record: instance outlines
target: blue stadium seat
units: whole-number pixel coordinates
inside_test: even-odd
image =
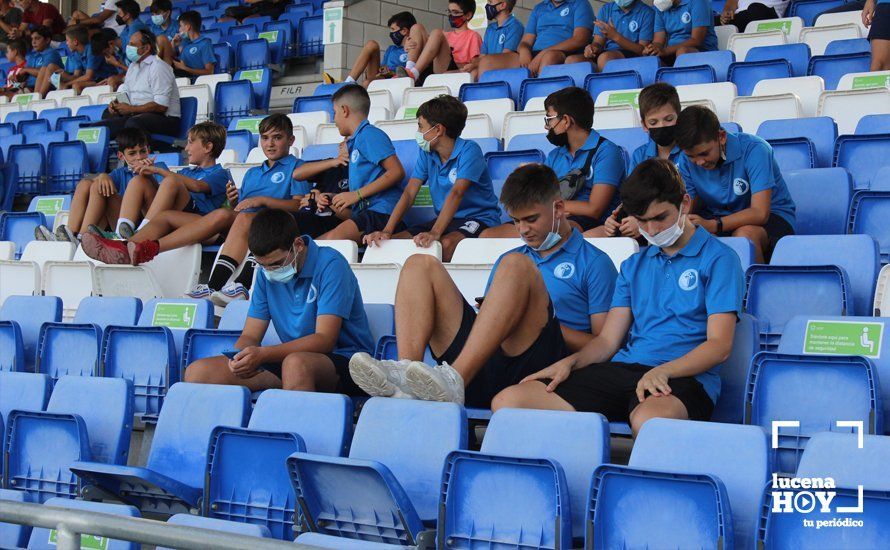
[[[49,144],[47,155],[47,168],[45,193],[72,193],[79,182],[90,169],[86,145],[80,141],[63,141]]]
[[[10,322],[17,324],[22,338],[24,360],[20,361],[17,356],[14,364],[23,365],[26,372],[35,372],[37,342],[41,325],[45,322],[62,322],[62,303],[60,298],[53,296],[10,296],[5,301],[0,309],[0,326],[8,326]]]
[[[485,154],[485,159],[488,166],[489,175],[492,179],[505,180],[516,168],[525,163],[543,163],[545,158],[541,150],[531,149],[529,150],[517,150],[491,153]]]
[[[381,336],[395,334],[394,308],[392,304],[376,304],[364,303],[365,312],[368,319],[370,329],[373,342],[377,342]]]
[[[66,118],[71,116],[71,110],[67,107],[59,107],[61,108],[48,109],[42,110],[38,117],[47,121],[51,130],[58,130],[57,125],[59,119]]]
[[[890,165],[890,134],[878,134],[874,135],[842,135],[837,139],[834,165],[845,168],[851,173],[856,189],[869,189],[874,178],[881,167]]]
[[[262,29],[258,35],[258,38],[266,40],[269,48],[269,59],[272,64],[279,65],[283,63],[291,45],[291,36],[292,30],[289,21],[275,20],[277,21],[269,21],[262,24]]]
[[[16,145],[20,145],[24,144],[24,136],[20,134],[15,134],[11,135],[5,136],[0,137],[0,152],[2,152],[3,159],[9,159],[9,150],[11,146]]]
[[[810,61],[808,69],[808,74],[822,77],[825,82],[825,90],[835,90],[841,78],[846,74],[853,73],[866,72],[870,70],[871,60],[871,52],[859,53],[835,55],[827,55],[813,56]]]
[[[547,140],[546,134],[525,134],[514,136],[506,146],[505,151],[513,151],[537,149],[541,151],[546,156],[556,147]]]
[[[674,86],[684,85],[707,84],[717,82],[717,79],[714,68],[709,65],[691,65],[680,67],[663,67],[659,69],[656,75],[656,80],[670,84]]]
[[[845,170],[838,168],[821,168],[812,170],[800,170],[790,171],[783,174],[787,187],[796,205],[796,215],[795,232],[799,235],[841,235],[846,233],[852,190],[852,180]],[[831,200],[824,199],[831,196]]]
[[[183,377],[188,365],[200,359],[221,355],[223,351],[235,349],[235,345],[241,334],[241,329],[233,330],[217,329],[189,329],[184,336],[180,368]]]
[[[730,357],[720,365],[719,370],[721,381],[721,390],[711,418],[712,422],[740,423],[742,419],[742,409],[744,402],[747,372],[751,358],[759,349],[759,326],[757,320],[753,317],[743,313],[736,324],[732,351]]]
[[[890,263],[890,236],[887,222],[890,211],[890,191],[868,191],[860,190],[854,194],[851,201],[848,233],[870,235],[878,244],[882,264]]]
[[[256,109],[264,112],[268,110],[269,106],[271,90],[271,70],[267,69],[254,69],[252,70],[243,70],[236,73],[234,79],[236,81],[243,79],[248,80],[251,84],[253,99],[253,103]],[[218,93],[219,87],[216,88]]]
[[[22,333],[21,328],[17,322],[11,321],[0,321],[0,359],[0,372],[26,372],[25,356]]]
[[[270,64],[271,58],[269,43],[264,39],[251,39],[238,42],[235,51],[235,70],[260,69],[266,68]]]
[[[414,545],[425,524],[431,526],[437,517],[439,483],[445,459],[450,451],[467,448],[467,420],[464,408],[452,403],[438,403],[380,398],[372,398],[365,403],[357,424],[348,458],[334,458],[308,453],[295,453],[286,462],[308,530],[346,538],[394,544]]]
[[[252,40],[256,39],[258,31],[256,25],[249,23],[230,27],[227,31],[225,41],[236,48],[241,41]]]
[[[506,81],[492,81],[488,82],[466,83],[461,85],[459,93],[459,99],[463,102],[478,100],[508,98],[512,100],[513,98],[510,86]]]
[[[590,63],[586,61],[581,62],[553,65],[548,65],[541,69],[539,77],[546,78],[561,76],[570,76],[573,80],[573,85],[580,88],[584,87],[587,76],[594,72]]]
[[[135,518],[142,517],[135,507],[129,505],[73,500],[65,498],[52,498],[45,502],[45,506],[50,506],[90,512],[94,512]],[[106,550],[138,550],[142,547],[137,543],[127,541],[82,535],[81,548],[92,548],[87,540]],[[41,528],[34,528],[32,532],[28,546],[28,550],[56,550],[56,543],[52,541],[55,530]]]
[[[151,156],[159,163],[163,163],[169,167],[178,166],[182,164],[182,155],[178,152],[173,152],[161,153],[156,151],[152,151]]]
[[[40,225],[47,225],[46,219],[44,214],[40,212],[0,212],[0,241],[11,241],[15,243],[16,251],[16,260],[20,257],[25,245],[29,242],[34,239],[34,228]]]
[[[648,143],[649,139],[648,133],[642,127],[635,127],[631,128],[609,129],[599,131],[604,138],[622,147],[627,153],[629,158],[637,148]]]
[[[313,161],[329,159],[337,156],[339,151],[339,144],[316,144],[312,145],[307,145],[302,152],[301,159],[305,161]]]
[[[783,354],[763,352],[753,358],[749,373],[745,407],[745,423],[758,426],[769,432],[773,421],[793,419],[801,424],[797,427],[778,427],[778,447],[772,450],[774,471],[785,474],[792,474],[796,471],[801,454],[809,438],[816,433],[827,431],[850,432],[851,427],[837,427],[835,421],[862,421],[865,434],[883,433],[883,417],[874,366],[869,359],[861,357],[841,357],[822,355]]]
[[[552,93],[561,89],[574,86],[574,82],[572,78],[568,76],[556,76],[558,77],[545,78],[541,77],[524,79],[520,85],[520,99],[518,105],[518,109],[524,109],[529,99],[536,97],[546,97]]]
[[[502,151],[502,144],[500,139],[496,137],[487,137],[485,138],[470,138],[471,141],[473,141],[479,145],[483,155],[492,152]]]
[[[775,60],[786,60],[791,66],[791,76],[795,77],[806,76],[809,64],[810,56],[810,50],[808,45],[803,43],[798,43],[794,44],[790,44],[754,47],[749,50],[744,61],[749,62],[755,62]],[[742,95],[740,91],[738,95]]]
[[[814,26],[818,16],[827,10],[842,6],[846,0],[792,0],[789,7],[786,12],[785,17],[801,17],[804,22],[804,26]]]
[[[315,96],[311,96],[299,97],[294,100],[293,107],[293,113],[299,113],[319,111],[326,111],[329,115],[329,120],[333,121],[334,116],[334,112],[331,95]]]
[[[169,514],[184,512],[197,509],[202,493],[210,433],[217,426],[245,426],[250,408],[249,391],[243,387],[180,383],[172,386],[160,415],[145,468],[84,461],[72,463],[70,468],[83,482],[85,486],[96,486],[135,505],[142,511]]]
[[[182,513],[174,515],[167,520],[168,524],[200,528],[239,534],[261,538],[271,538],[272,536],[267,527],[259,525],[238,522],[228,521],[193,515],[191,514]],[[164,547],[157,547],[157,550],[171,550]]]
[[[753,243],[746,238],[740,237],[719,237],[719,240],[734,250],[739,257],[739,258],[743,272],[754,263],[754,254]]]
[[[88,173],[100,173],[106,171],[108,163],[110,144],[110,135],[107,127],[94,127],[90,128],[78,128],[68,133],[68,139],[73,141],[75,140],[83,142],[86,148],[89,165]]]
[[[197,98],[193,97],[182,97],[179,99],[181,112],[179,129],[177,134],[172,136],[164,134],[150,134],[152,141],[172,144],[179,140],[185,142],[188,136],[188,132],[191,127],[195,125],[198,107]]]
[[[344,547],[344,542],[342,538],[336,536],[326,535],[315,532],[308,532],[300,535],[296,541],[299,544],[304,544],[309,545],[314,548],[319,548],[335,550],[342,550]],[[352,550],[404,550],[405,546],[394,544],[355,541],[351,540],[346,547]]]
[[[0,541],[13,548],[26,548],[33,528],[29,525],[20,525],[9,523],[0,523]],[[35,501],[31,495],[22,491],[6,489],[0,489],[0,500],[18,502],[26,502],[30,503]],[[2,427],[2,421],[0,421],[0,427]]]
[[[78,115],[74,116],[70,116],[59,118],[56,123],[55,129],[58,130],[65,131],[69,139],[74,139],[80,127],[80,122],[89,122],[89,118],[83,115]]]
[[[49,131],[33,136],[34,141],[31,143],[36,143],[41,145],[46,153],[50,144],[54,142],[62,142],[67,141],[67,134],[62,131]]]
[[[812,117],[808,118],[773,120],[764,121],[757,131],[757,135],[767,140],[790,138],[808,138],[814,143],[816,157],[816,168],[828,168],[833,166],[834,152],[834,146],[837,136],[837,125],[831,117]]]
[[[60,210],[69,210],[72,198],[69,193],[64,195],[40,195],[32,197],[27,210],[29,212],[35,212],[39,211],[43,213],[46,219],[47,227],[52,229],[54,222],[56,213]],[[47,207],[48,204],[52,204],[52,207]]]
[[[767,79],[773,79],[788,78],[792,77],[792,65],[786,60],[767,60],[763,61],[753,61],[737,62],[730,65],[728,73],[728,80],[736,85],[738,96],[751,96],[755,86],[759,81]]]
[[[641,79],[641,86],[635,86],[640,87],[647,86],[655,82],[656,73],[660,65],[660,61],[657,57],[651,56],[642,56],[634,58],[616,59],[608,61],[602,72],[605,73],[631,71],[637,72]]]
[[[130,297],[109,297],[92,296],[84,298],[80,303],[74,318],[74,323],[94,323],[104,330],[107,325],[135,326],[142,312],[142,303],[138,298]]]
[[[77,113],[78,116],[86,116],[91,122],[97,122],[102,120],[102,115],[108,107],[104,105],[86,105],[78,108]]]
[[[253,146],[253,138],[252,133],[248,130],[234,130],[230,129],[227,133],[226,140],[226,149],[232,149],[236,154],[236,158],[237,162],[245,162],[248,155]],[[232,122],[236,121],[233,118]]]
[[[506,82],[510,92],[508,96],[513,99],[514,103],[518,108],[521,104],[520,98],[522,82],[531,76],[529,72],[526,68],[511,68],[509,69],[501,69],[485,72],[479,79],[479,83]],[[477,97],[474,99],[486,99],[491,97]]]
[[[297,34],[298,40],[298,56],[303,57],[318,56],[323,54],[323,31],[324,33],[322,16],[313,16],[311,17],[305,17],[300,20]]]
[[[887,134],[890,134],[890,114],[873,114],[864,116],[858,121],[855,131],[855,135]]]
[[[223,36],[223,32],[221,29],[213,27],[215,28],[205,28],[201,30],[201,38],[208,38],[214,45],[214,46],[222,42]]]
[[[393,144],[398,158],[405,170],[405,177],[400,185],[404,186],[410,178],[416,163],[419,152],[419,148],[414,140],[395,140]]]
[[[51,393],[50,379],[45,375],[30,373],[14,372],[0,372],[0,420],[7,418],[10,411],[17,409],[21,410],[44,411]],[[0,443],[0,451],[4,444]]]
[[[214,94],[214,105],[215,121],[227,127],[232,120],[250,115],[254,107],[254,96],[251,82],[247,80],[236,80],[218,83]]]
[[[824,54],[826,56],[841,55],[848,54],[871,53],[871,47],[867,38],[854,38],[856,39],[833,40],[826,47]]]
[[[8,123],[0,123],[0,138],[11,136],[15,134],[16,130],[15,125]]]
[[[17,194],[36,194],[41,192],[45,173],[45,154],[42,146],[37,144],[13,145],[8,149],[8,154],[5,158],[6,162],[15,166],[16,179],[18,183]]]
[[[589,75],[585,83],[584,87],[590,94],[595,102],[600,92],[618,90],[642,88],[643,82],[638,72],[631,70],[624,71],[605,71],[601,73]],[[611,60],[607,65],[613,63]]]
[[[25,138],[25,143],[38,143],[38,135],[47,133],[52,130],[48,120],[39,118],[37,119],[23,120],[17,123],[17,133],[22,134]]]
[[[9,113],[4,120],[5,123],[13,124],[17,128],[17,133],[21,133],[19,129],[20,127],[20,123],[24,121],[30,121],[36,119],[36,112],[29,110],[14,112]]]
[[[234,63],[234,53],[231,45],[225,42],[217,42],[213,44],[213,51],[216,59],[215,70],[218,73],[228,73],[232,71]]]
[[[293,540],[297,533],[292,512],[296,506],[296,498],[284,463],[292,453],[310,450],[319,455],[342,456],[347,448],[353,419],[352,401],[344,395],[271,390],[260,395],[247,428],[217,427],[212,431],[207,462],[208,481],[205,485],[203,512],[208,517],[267,526],[274,538]],[[243,464],[252,464],[246,473]]]
[[[315,96],[332,95],[341,88],[347,84],[340,81],[340,83],[324,84],[320,84],[315,90],[313,94]]]
[[[705,65],[712,67],[716,78],[715,82],[723,82],[727,80],[729,66],[736,61],[734,52],[727,50],[704,52],[686,54],[677,57],[674,66],[675,68],[690,67]]]
[[[809,138],[803,137],[796,137],[792,138],[770,139],[766,141],[772,146],[774,157],[782,173],[792,170],[798,170],[815,168],[815,147],[813,143]]]
[[[63,377],[56,384],[45,412],[17,410],[10,411],[7,420],[7,467],[4,471],[4,486],[21,490],[31,494],[38,503],[53,497],[76,498],[82,486],[68,467],[76,460],[91,460],[104,465],[118,465],[127,463],[133,414],[133,391],[130,381],[99,378]]]
[[[36,366],[37,372],[48,375],[54,382],[62,376],[98,376],[102,334],[102,328],[94,324],[44,323],[41,327],[38,340]]]

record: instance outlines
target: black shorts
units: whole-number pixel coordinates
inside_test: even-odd
[[[300,211],[293,213],[295,219],[301,234],[306,234],[313,238],[316,238],[336,228],[343,220],[335,215],[325,216],[318,215],[314,212],[300,210]]]
[[[884,3],[877,4],[868,36],[868,40],[890,40],[890,4]]]
[[[173,73],[176,78],[188,78],[192,83],[196,79],[196,75],[174,67]]]
[[[763,226],[768,236],[769,244],[769,248],[764,253],[766,261],[768,261],[777,243],[782,237],[796,234],[793,226],[786,220],[780,216],[771,212],[766,224]],[[719,237],[728,237],[732,236],[732,232],[725,231],[715,235]]]
[[[628,50],[620,48],[617,51],[621,53],[627,59],[639,57],[641,56],[635,52]],[[615,51],[617,50],[613,50],[611,51]]]
[[[352,213],[351,219],[356,225],[359,231],[365,235],[378,231],[382,231],[386,226],[389,220],[390,215],[372,211],[366,208],[360,211]],[[401,221],[393,234],[398,233],[404,230],[405,226]]]
[[[513,357],[507,356],[499,351],[489,359],[483,368],[467,386],[465,394],[465,403],[467,407],[490,408],[492,398],[503,389],[519,383],[522,379],[562,359],[568,355],[559,322],[556,318],[552,304],[549,307],[549,317],[548,321],[533,344],[521,354]],[[446,362],[450,364],[457,358],[466,343],[477,315],[473,307],[464,300],[463,317],[458,332],[446,351],[440,356],[433,355],[434,360],[438,363]]]
[[[432,74],[433,74],[433,69],[432,64],[419,74],[416,85],[421,87],[424,83],[426,78]],[[446,72],[450,72],[457,71],[459,68],[456,63],[452,57]]]
[[[602,225],[602,223],[597,219],[589,216],[577,215],[569,215],[568,218],[569,221],[573,221],[581,227],[581,231],[583,232],[595,227]]]
[[[196,214],[203,216],[210,212],[202,212],[198,207],[194,200],[195,199],[190,199],[187,205],[183,208],[182,212]]]
[[[339,379],[335,392],[351,396],[366,397],[369,396],[354,383],[349,373],[349,362],[350,358],[335,353],[323,354],[332,361]],[[282,367],[281,363],[267,363],[263,365],[263,369],[282,380]]]
[[[443,234],[443,236],[451,233],[458,232],[469,238],[478,237],[488,226],[476,220],[465,218],[458,219],[454,218],[449,224]],[[425,232],[430,232],[437,220],[434,219],[408,228],[407,231],[413,236]]]
[[[588,366],[575,371],[555,389],[555,393],[578,411],[602,413],[612,422],[628,422],[630,413],[639,403],[636,393],[637,384],[644,374],[653,368],[645,365],[616,362],[608,362]],[[669,379],[671,395],[677,397],[685,406],[690,420],[709,421],[714,408],[714,404],[700,383],[693,376]],[[550,380],[541,380],[546,384]]]

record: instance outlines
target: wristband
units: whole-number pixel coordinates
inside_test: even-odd
[[[717,224],[717,234],[719,234],[723,233],[723,222],[722,217],[718,217],[716,220]]]
[[[360,202],[363,202],[364,200],[360,189],[359,188],[356,192]]]

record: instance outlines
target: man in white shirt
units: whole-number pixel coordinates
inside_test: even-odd
[[[126,54],[130,63],[123,84],[117,91],[127,93],[128,104],[117,100],[110,103],[103,115],[103,120],[96,124],[107,126],[113,139],[120,130],[126,127],[140,129],[149,134],[160,134],[173,136],[178,134],[180,122],[180,106],[179,95],[172,67],[156,56],[156,40],[150,31],[140,30],[133,33],[126,48]]]

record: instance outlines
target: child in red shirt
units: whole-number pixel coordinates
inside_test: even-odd
[[[481,54],[482,39],[480,35],[467,27],[475,12],[476,5],[474,0],[449,0],[447,15],[451,26],[454,30],[447,32],[437,29],[428,34],[423,25],[418,23],[411,28],[409,35],[405,41],[405,49],[408,55],[408,60],[404,69],[398,68],[397,75],[411,77],[420,85],[427,75],[458,71],[470,72],[473,68],[470,62]]]
[[[6,84],[0,93],[10,98],[16,94],[23,91],[27,75],[21,72],[24,68],[26,64],[26,48],[24,44],[21,40],[13,40],[7,45],[6,58],[8,61],[15,64],[7,72]]]

